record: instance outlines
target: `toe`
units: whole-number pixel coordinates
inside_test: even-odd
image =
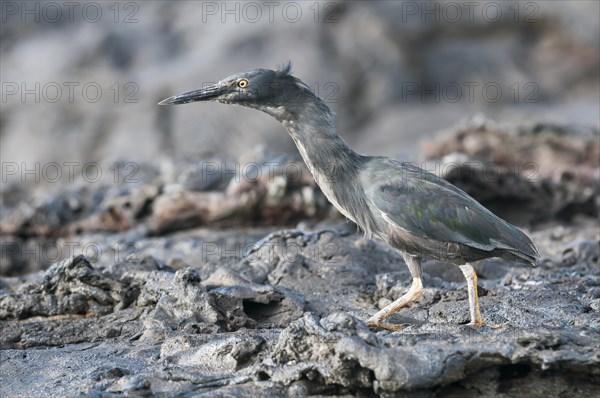
[[[473,323],[469,323],[469,326],[477,328],[485,327],[484,326],[495,330],[504,328],[508,325],[507,323],[499,324],[488,324],[482,321],[480,322]]]
[[[392,331],[401,331],[405,328],[404,327],[403,325],[395,325],[382,322],[378,321],[368,321],[366,322],[367,326],[375,328],[380,328]]]

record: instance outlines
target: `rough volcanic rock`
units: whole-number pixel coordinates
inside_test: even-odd
[[[178,261],[167,264],[157,257],[139,253],[111,264],[93,264],[82,256],[59,262],[35,279],[2,278],[0,286],[2,369],[0,384],[3,396],[72,395],[73,390],[91,396],[146,395],[189,396],[324,395],[443,396],[455,394],[471,397],[497,394],[517,398],[526,387],[535,396],[588,396],[600,386],[600,234],[594,221],[582,218],[572,227],[552,227],[531,233],[543,256],[535,269],[490,259],[477,263],[483,317],[488,326],[476,329],[465,324],[469,321],[466,286],[457,267],[439,262],[424,262],[425,291],[418,300],[389,319],[406,327],[400,333],[367,328],[362,320],[409,289],[410,279],[398,254],[386,246],[355,236],[329,232],[282,231],[266,237],[240,260],[214,269],[208,262],[196,269]],[[31,347],[53,347],[34,351]],[[152,242],[171,239],[155,237]]]
[[[121,296],[125,294],[124,289],[119,283],[94,269],[84,256],[72,257],[54,265],[47,270],[42,280],[22,287],[14,294],[0,297],[0,319],[23,319],[38,316],[49,317],[68,314],[77,315],[99,316],[113,311],[118,304],[124,302]]]
[[[460,187],[497,213],[516,222],[538,222],[553,219],[567,220],[578,214],[598,217],[600,212],[600,132],[596,127],[588,129],[539,123],[516,127],[500,125],[482,116],[444,132],[436,141],[427,142],[424,146],[425,155],[430,159],[429,167],[446,179]]]

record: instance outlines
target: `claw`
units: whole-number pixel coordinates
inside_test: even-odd
[[[486,325],[483,321],[479,321],[477,322],[470,322],[468,325],[472,327],[479,328]]]
[[[487,325],[488,324],[484,325],[490,328],[495,330],[502,329],[508,327],[508,323],[503,323],[501,324]]]
[[[379,321],[374,321],[368,320],[366,323],[367,326],[375,328],[380,328],[385,329],[391,331],[401,331],[405,328],[404,325],[395,325],[386,323]]]
[[[477,328],[486,327],[496,330],[504,328],[509,325],[507,324],[509,323],[497,324],[486,324],[485,322],[481,321],[482,322],[470,323],[466,325]]]

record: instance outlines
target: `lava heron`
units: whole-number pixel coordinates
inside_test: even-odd
[[[159,105],[181,104],[199,101],[212,101],[229,104],[236,104],[260,110],[274,117],[287,129],[319,187],[331,203],[345,216],[357,224],[368,237],[377,237],[400,251],[412,276],[412,283],[407,293],[382,309],[366,321],[369,326],[400,330],[401,326],[384,323],[385,319],[418,297],[423,288],[421,258],[437,259],[459,266],[467,281],[471,326],[483,326],[477,291],[477,276],[470,262],[492,257],[498,257],[535,266],[538,253],[533,243],[523,232],[495,215],[463,191],[446,181],[414,165],[379,156],[368,156],[355,153],[336,133],[332,113],[326,104],[312,92],[307,85],[291,74],[289,64],[277,70],[257,69],[230,76],[213,85],[165,99]]]

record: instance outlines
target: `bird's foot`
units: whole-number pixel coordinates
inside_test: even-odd
[[[492,329],[497,330],[504,329],[508,327],[509,326],[508,322],[504,322],[506,323],[498,324],[486,324],[484,325]]]
[[[404,325],[396,325],[382,322],[382,321],[370,319],[366,321],[366,325],[370,327],[376,328],[380,328],[385,329],[391,331],[401,331],[404,329]]]
[[[258,250],[268,242],[276,238],[283,239],[296,238],[301,237],[305,244],[311,244],[316,242],[323,233],[329,232],[338,236],[342,236],[339,232],[333,229],[328,228],[317,231],[311,232],[305,232],[299,229],[281,230],[270,233],[258,241],[248,250],[244,253],[244,257],[247,257]]]
[[[508,323],[498,324],[488,324],[482,321],[478,321],[480,322],[471,322],[467,325],[472,327],[479,328],[484,327],[484,326],[495,330],[502,329],[508,326]]]
[[[479,321],[473,321],[467,324],[472,327],[479,328],[486,325],[485,324],[482,320],[481,320],[477,320]]]

